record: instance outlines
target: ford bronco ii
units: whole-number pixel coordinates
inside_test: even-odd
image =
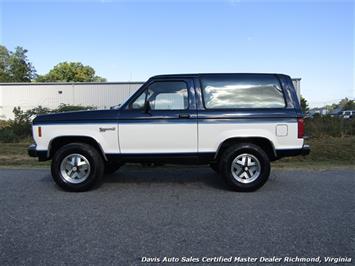
[[[35,143],[28,148],[29,155],[44,160],[51,160],[51,172],[54,180],[61,188],[71,191],[85,191],[99,184],[105,174],[113,173],[125,163],[140,162],[186,164],[207,164],[221,176],[235,191],[253,191],[261,187],[268,179],[270,172],[270,162],[286,156],[307,155],[310,151],[309,146],[304,144],[304,122],[298,98],[290,77],[282,74],[181,74],[177,75],[159,75],[151,78],[118,109],[73,112],[39,115],[33,121],[33,136]]]

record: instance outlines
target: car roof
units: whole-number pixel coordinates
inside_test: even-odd
[[[213,76],[226,76],[245,75],[278,75],[287,76],[289,75],[274,73],[189,73],[185,74],[168,74],[156,75],[150,78],[153,79],[157,79],[164,78],[162,79],[171,78],[195,78]]]

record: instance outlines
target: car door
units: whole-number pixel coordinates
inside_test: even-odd
[[[122,108],[119,123],[119,140],[120,150],[122,154],[186,154],[197,153],[197,120],[194,85],[192,79],[165,79],[161,80],[153,80],[142,87],[137,94]]]

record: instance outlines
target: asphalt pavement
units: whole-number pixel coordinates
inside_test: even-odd
[[[130,166],[123,168],[113,175],[107,176],[103,185],[96,190],[82,193],[71,193],[60,190],[53,182],[48,169],[0,169],[0,265],[94,265],[143,265],[144,258],[185,257],[199,258],[221,256],[227,257],[296,256],[304,257],[331,256],[335,257],[344,256],[355,258],[355,170],[339,169],[318,171],[306,170],[274,170],[268,183],[257,192],[249,193],[240,193],[229,191],[217,175],[207,167],[185,167],[139,168]]]

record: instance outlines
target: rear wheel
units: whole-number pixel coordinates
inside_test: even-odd
[[[103,159],[97,150],[90,145],[82,143],[71,143],[73,144],[68,144],[60,148],[53,156],[51,167],[52,176],[57,185],[68,191],[86,191],[101,183],[104,170],[104,164]]]
[[[257,145],[250,143],[243,143],[241,144],[237,144],[230,147],[223,153],[220,162],[220,168],[221,174],[231,188],[237,191],[254,191],[261,187],[267,180],[270,174],[270,161],[266,153]]]

